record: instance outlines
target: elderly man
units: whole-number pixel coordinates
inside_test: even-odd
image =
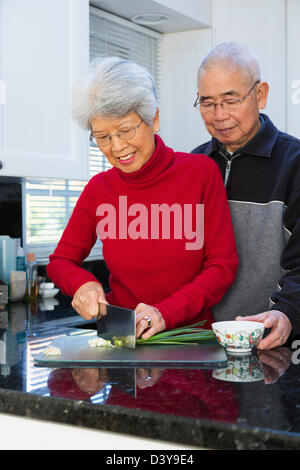
[[[260,343],[259,348],[264,349],[273,348],[284,344],[290,335],[300,333],[300,141],[294,137],[279,131],[274,125],[267,115],[259,112],[266,107],[269,85],[261,80],[259,66],[256,58],[245,46],[235,43],[224,43],[213,48],[204,59],[199,69],[197,99],[194,105],[199,107],[202,118],[213,139],[194,149],[192,153],[209,155],[218,164],[223,175],[231,211],[240,263],[235,283],[214,310],[215,320],[235,319],[263,321],[266,327],[271,329],[269,333]]]

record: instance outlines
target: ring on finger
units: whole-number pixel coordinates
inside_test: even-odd
[[[151,325],[151,318],[149,316],[145,316],[144,318],[147,322],[149,328]]]

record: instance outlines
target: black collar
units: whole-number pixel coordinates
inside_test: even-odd
[[[232,155],[232,157],[237,154],[243,154],[245,153],[256,156],[260,156],[269,158],[278,136],[279,131],[274,125],[267,115],[260,113],[261,125],[258,131],[253,138],[242,147],[236,150]],[[223,144],[213,137],[209,143],[206,153],[210,155],[221,150],[225,150]]]

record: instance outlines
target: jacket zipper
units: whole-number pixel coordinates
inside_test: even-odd
[[[226,160],[226,167],[225,171],[224,184],[226,188],[227,184],[231,169],[231,165],[233,160],[234,159],[240,155],[240,154],[235,155],[235,156],[231,158],[233,159],[229,159],[220,151],[219,150],[219,154],[223,156]]]
[[[231,160],[227,159],[225,174],[225,176],[224,183],[226,187],[227,185],[227,183],[230,172],[231,166]]]

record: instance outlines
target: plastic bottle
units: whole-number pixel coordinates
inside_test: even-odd
[[[26,265],[24,249],[19,245],[17,251],[16,266],[16,270],[19,271],[26,271]]]
[[[27,267],[26,272],[27,282],[26,297],[29,301],[33,301],[37,299],[38,294],[37,275],[37,264],[35,260],[35,254],[33,253],[28,253],[27,258]]]

